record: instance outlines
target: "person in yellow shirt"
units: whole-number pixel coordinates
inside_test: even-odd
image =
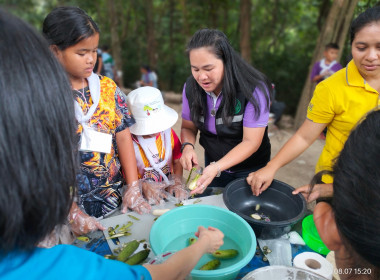
[[[352,23],[350,29],[352,54],[353,60],[348,63],[347,67],[339,71],[327,79],[318,84],[313,97],[308,107],[307,118],[302,125],[281,149],[275,157],[263,168],[248,175],[247,180],[251,187],[253,194],[258,196],[269,187],[277,170],[296,158],[308,148],[318,137],[323,130],[328,126],[328,132],[326,136],[326,142],[316,167],[316,171],[325,170],[330,170],[334,160],[341,150],[351,130],[365,114],[379,105],[380,79],[380,51],[378,47],[380,43],[380,7],[373,7],[360,14]],[[322,182],[329,185],[319,184],[313,190],[313,194],[307,197],[309,201],[322,197],[332,197],[332,177],[322,177]],[[307,194],[310,186],[303,186],[293,193]]]
[[[346,68],[335,75],[327,82],[322,84],[316,88],[315,93],[308,107],[307,119],[313,123],[328,124],[328,131],[329,137],[328,142],[323,150],[316,166],[316,172],[326,169],[330,169],[333,159],[338,155],[353,127],[364,114],[377,106],[379,102],[379,93],[367,83],[360,73],[353,60],[348,63]],[[332,183],[332,178],[326,178],[325,183]]]

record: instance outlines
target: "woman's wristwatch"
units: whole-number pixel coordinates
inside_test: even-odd
[[[193,144],[188,142],[184,142],[181,146],[180,152],[183,153],[183,151],[186,145],[191,145],[193,148],[194,150],[194,145]]]

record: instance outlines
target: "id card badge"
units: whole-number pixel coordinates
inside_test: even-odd
[[[89,129],[85,129],[87,130],[83,132],[81,136],[80,151],[90,151],[104,153],[109,153],[111,152],[112,144],[112,135],[110,134],[94,131],[96,130]]]

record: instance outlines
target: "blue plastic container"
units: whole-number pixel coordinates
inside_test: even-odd
[[[188,246],[188,238],[193,237],[199,226],[209,227],[210,226],[220,229],[225,234],[224,244],[220,249],[235,249],[239,251],[238,256],[232,259],[221,260],[221,265],[217,270],[205,271],[198,270],[202,265],[213,259],[212,254],[207,254],[202,257],[190,274],[193,280],[211,279],[220,280],[235,279],[241,268],[248,264],[255,254],[256,248],[256,237],[251,227],[246,221],[236,214],[228,210],[218,207],[206,205],[189,205],[176,208],[164,214],[153,224],[150,234],[150,244],[153,251],[157,256],[169,251],[178,251]]]

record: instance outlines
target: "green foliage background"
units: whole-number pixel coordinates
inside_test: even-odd
[[[304,84],[319,32],[317,22],[320,12],[320,8],[324,0],[252,0],[252,15],[251,44],[252,64],[267,75],[276,86],[277,99],[287,103],[287,113],[294,113]],[[239,52],[239,13],[240,1],[236,0],[166,0],[153,0],[153,25],[156,41],[157,73],[159,77],[159,85],[162,90],[169,91],[182,92],[182,86],[190,72],[189,62],[185,52],[186,43],[193,33],[200,28],[208,27],[220,29],[228,36],[233,47]],[[40,30],[44,18],[50,10],[57,6],[64,5],[78,6],[85,10],[98,24],[101,30],[100,46],[104,44],[111,45],[110,21],[107,6],[111,1],[115,3],[118,22],[118,33],[121,38],[122,60],[125,87],[131,87],[134,82],[140,78],[139,66],[148,63],[147,55],[146,24],[147,20],[145,14],[147,1],[129,0],[69,0],[0,0],[1,7],[7,9],[30,23]],[[355,15],[378,2],[367,0],[359,2]],[[345,65],[350,52],[348,43],[344,47],[341,64]]]

